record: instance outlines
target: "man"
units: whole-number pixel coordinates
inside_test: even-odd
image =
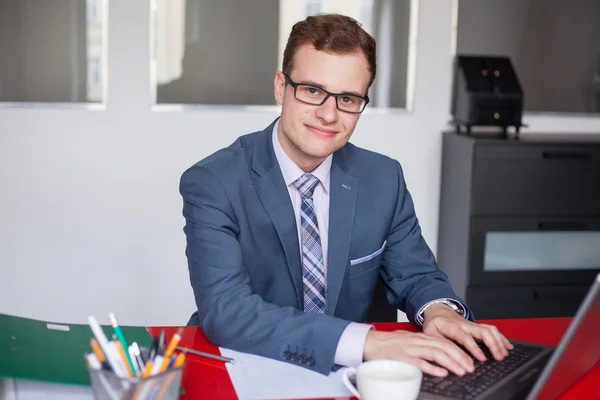
[[[182,175],[180,190],[183,197],[189,273],[198,309],[188,324],[200,325],[210,340],[216,345],[292,363],[326,374],[336,365],[351,366],[370,359],[396,359],[411,362],[427,373],[444,377],[449,371],[462,375],[475,369],[471,358],[449,339],[458,342],[480,360],[486,359],[473,339],[483,339],[497,360],[505,357],[513,346],[494,327],[475,324],[467,306],[454,294],[445,275],[437,268],[434,257],[423,238],[399,163],[387,157],[355,147],[347,143],[368,100],[367,93],[376,73],[375,42],[354,20],[337,14],[308,17],[294,26],[285,49],[283,67],[274,78],[274,98],[281,106],[281,116],[263,131],[243,136],[230,146],[197,163]],[[422,326],[424,333],[380,332],[363,323],[370,305],[376,281],[381,276],[386,283],[389,301]]]

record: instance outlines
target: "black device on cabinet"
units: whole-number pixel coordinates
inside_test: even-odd
[[[452,122],[456,127],[457,132],[461,132],[464,127],[469,135],[473,126],[491,126],[500,127],[505,134],[508,127],[514,127],[517,133],[522,125],[522,117],[524,102],[524,95],[519,80],[509,57],[469,55],[457,55],[454,62],[453,73],[453,83],[451,105]]]

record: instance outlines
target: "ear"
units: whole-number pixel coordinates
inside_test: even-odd
[[[285,91],[286,84],[285,77],[284,77],[282,72],[278,71],[275,76],[274,81],[274,95],[276,102],[280,105],[284,104],[283,103],[283,99]]]

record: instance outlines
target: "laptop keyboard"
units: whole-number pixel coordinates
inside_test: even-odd
[[[490,352],[484,344],[480,341],[479,345],[488,360],[482,362],[476,359],[472,355],[475,365],[475,371],[472,373],[468,373],[463,376],[456,375],[451,372],[445,377],[437,377],[423,373],[421,392],[449,396],[456,399],[467,400],[473,399],[493,385],[530,360],[543,350],[541,347],[523,344],[514,344],[515,349],[510,351],[508,356],[504,360],[500,361],[495,360]]]

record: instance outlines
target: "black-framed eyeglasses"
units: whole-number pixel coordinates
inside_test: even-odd
[[[293,82],[286,73],[283,73],[287,81],[294,89],[294,95],[297,100],[306,104],[319,106],[324,104],[330,97],[334,97],[336,100],[336,106],[338,110],[349,113],[356,114],[362,113],[369,102],[368,96],[361,96],[345,93],[333,93],[317,86]]]

